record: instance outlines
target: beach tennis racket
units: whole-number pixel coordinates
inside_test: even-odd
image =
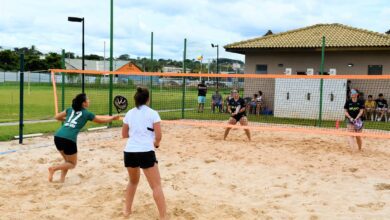
[[[353,124],[354,128],[356,131],[360,131],[363,127],[363,122],[360,118],[358,119],[353,120]]]
[[[128,102],[126,98],[123,96],[117,95],[119,96],[115,96],[114,101],[114,105],[118,113],[118,114],[126,110],[128,106]]]

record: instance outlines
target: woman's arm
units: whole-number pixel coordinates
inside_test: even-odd
[[[349,114],[347,110],[345,108],[345,116],[350,120],[352,120],[352,118]]]
[[[243,106],[239,111],[238,113],[241,113],[246,111],[246,106]]]
[[[55,115],[55,119],[59,121],[65,121],[66,117],[66,111],[65,111],[58,113]]]
[[[162,134],[160,122],[156,122],[158,123],[154,123],[153,126],[155,134],[155,140],[154,145],[157,149],[159,147],[161,139],[162,139]]]
[[[129,125],[125,123],[123,123],[122,130],[122,138],[129,138]]]
[[[227,105],[227,109],[228,113],[232,114],[231,107],[228,102]]]
[[[363,115],[364,111],[364,109],[360,109],[358,116],[355,118],[358,119]]]
[[[96,115],[94,119],[93,118],[93,122],[98,123],[108,123],[114,121],[112,120],[117,120],[119,119],[119,115],[112,116],[108,116]]]

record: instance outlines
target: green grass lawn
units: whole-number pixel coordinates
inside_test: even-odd
[[[54,114],[54,102],[52,86],[47,84],[45,85],[38,85],[34,84],[28,89],[27,85],[25,86],[24,99],[24,120],[40,120],[53,118]],[[19,85],[15,84],[0,84],[0,113],[0,122],[10,122],[19,120]],[[157,110],[181,109],[183,93],[181,87],[161,89],[155,86],[152,91],[152,107]],[[109,111],[109,100],[108,102],[109,91],[107,87],[100,87],[96,86],[90,87],[86,86],[86,92],[91,102],[89,110],[97,114],[107,115]],[[125,88],[114,88],[113,92],[114,96],[118,95],[122,95],[128,98],[129,102],[129,109],[134,107],[133,97],[135,93],[135,87]],[[67,86],[65,89],[64,102],[64,107],[67,108],[71,106],[71,101],[77,94],[81,92],[79,88]],[[197,91],[194,89],[187,89],[185,96],[185,104],[186,108],[194,108],[197,104]],[[62,101],[61,88],[59,85],[57,89],[59,107],[60,111],[62,108]],[[206,106],[210,106],[210,99],[211,95],[208,95]],[[222,91],[224,95],[228,91]],[[116,112],[114,107],[111,111]]]
[[[29,134],[42,133],[47,134],[51,134],[55,132],[56,130],[60,128],[61,124],[61,122],[48,122],[48,123],[26,124],[25,123],[24,130],[24,135]],[[12,140],[15,136],[19,135],[19,126],[15,125],[16,126],[8,126],[0,127],[0,141],[5,141]],[[81,130],[83,131],[87,130],[89,128],[105,126],[105,124],[99,124],[91,122],[90,122]],[[114,122],[113,122],[112,126],[114,127],[118,127],[122,125],[122,122],[118,121]]]

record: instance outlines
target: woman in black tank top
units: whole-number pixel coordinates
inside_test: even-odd
[[[234,97],[229,100],[227,109],[230,114],[230,117],[228,123],[232,125],[236,125],[238,121],[243,126],[247,126],[248,124],[248,120],[246,116],[246,105],[245,101],[241,98],[240,97],[237,90],[232,90],[232,94],[233,96]],[[224,137],[225,141],[227,137],[231,129],[232,128],[228,127],[225,130]],[[249,129],[244,129],[247,136],[250,141],[251,139],[251,135]]]

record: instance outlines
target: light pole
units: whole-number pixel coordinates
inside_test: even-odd
[[[216,46],[217,50],[217,57],[216,61],[217,71],[216,69],[218,75],[219,73],[219,45],[218,45],[211,43],[212,48],[215,48]],[[217,76],[217,91],[219,87],[219,79]]]
[[[85,70],[85,62],[84,58],[85,52],[84,33],[84,23],[85,19],[84,18],[74,17],[68,17],[68,21],[73,22],[81,22],[82,24],[82,70]],[[82,93],[86,92],[85,91],[85,81],[84,72],[82,75]]]

